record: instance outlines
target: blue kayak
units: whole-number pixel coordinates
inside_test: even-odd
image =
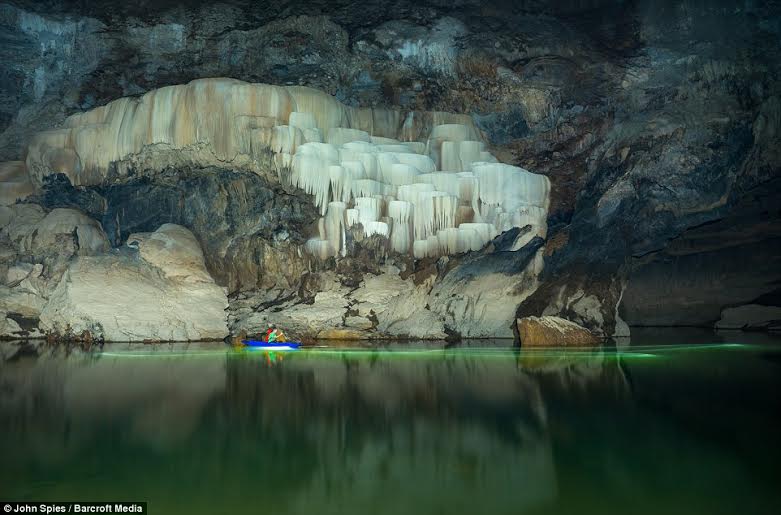
[[[255,340],[241,340],[245,345],[250,347],[263,349],[274,350],[294,350],[299,348],[301,344],[300,342],[267,342]]]

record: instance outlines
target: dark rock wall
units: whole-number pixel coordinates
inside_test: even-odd
[[[156,173],[128,179],[108,186],[85,189],[72,187],[64,175],[55,176],[46,184],[36,201],[47,208],[68,207],[79,209],[101,222],[113,246],[123,245],[131,233],[153,231],[163,223],[175,223],[189,228],[198,239],[204,252],[207,267],[217,283],[228,288],[229,292],[259,288],[289,288],[297,286],[301,276],[308,268],[308,259],[299,250],[309,235],[305,233],[320,216],[308,195],[257,174],[218,168],[169,168]]]
[[[776,239],[779,225],[779,135],[781,131],[781,90],[779,83],[781,8],[777,2],[696,1],[692,0],[576,1],[302,1],[205,3],[192,1],[16,1],[0,3],[0,160],[18,159],[30,133],[59,125],[66,115],[124,96],[201,77],[222,76],[278,84],[303,84],[323,89],[348,104],[444,110],[471,114],[499,159],[550,176],[553,186],[544,286],[518,310],[520,315],[577,313],[561,299],[596,297],[599,307],[575,316],[586,327],[613,330],[618,299],[627,303],[621,310],[632,324],[711,323],[722,307],[744,303],[776,291],[781,277]],[[125,231],[163,210],[185,223],[198,217],[170,207],[171,197],[159,183],[151,196],[159,206],[139,211],[139,220],[125,219]],[[139,205],[140,197],[125,186],[99,194],[107,204],[99,214],[108,230],[115,231],[109,216],[117,206]],[[224,271],[231,284],[244,284],[248,271]],[[202,201],[228,187],[209,180]],[[202,240],[213,269],[223,256]],[[718,245],[702,244],[703,226]],[[220,215],[234,221],[236,214],[218,210]],[[717,278],[729,271],[730,280],[719,284]],[[675,248],[688,244],[685,258]],[[737,266],[758,261],[769,266]]]

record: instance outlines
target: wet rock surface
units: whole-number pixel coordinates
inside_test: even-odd
[[[532,347],[584,347],[598,345],[602,341],[586,329],[573,322],[559,317],[549,316],[542,317],[526,317],[517,320],[517,324],[521,346],[525,348]]]

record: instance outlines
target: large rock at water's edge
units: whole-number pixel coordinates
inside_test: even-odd
[[[190,231],[180,226],[166,223],[153,233],[132,234],[128,241],[130,247],[108,255],[78,257],[71,263],[41,314],[41,328],[48,332],[59,333],[71,332],[78,334],[86,330],[109,341],[133,341],[152,340],[173,341],[222,339],[228,335],[225,310],[228,304],[225,290],[216,284],[206,270],[200,246]]]
[[[769,329],[774,330],[781,329],[781,307],[775,306],[769,306],[754,304],[728,308],[722,311],[720,320],[716,322],[715,329]]]
[[[601,339],[580,325],[565,319],[553,316],[531,317],[517,319],[517,326],[522,347],[576,347],[600,345]]]

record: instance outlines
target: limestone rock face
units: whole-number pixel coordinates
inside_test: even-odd
[[[181,166],[142,177],[110,184],[98,190],[74,187],[62,176],[46,185],[40,201],[49,207],[74,206],[100,220],[113,246],[121,245],[134,233],[153,231],[165,223],[174,223],[188,228],[200,242],[208,271],[218,284],[228,287],[229,291],[290,287],[295,288],[296,282],[308,269],[305,257],[297,250],[306,240],[305,230],[318,219],[315,207],[303,192],[279,184],[274,177],[230,169]]]
[[[586,329],[573,322],[554,316],[545,316],[541,317],[526,317],[516,321],[522,347],[580,347],[598,345],[601,340]]]
[[[516,240],[524,231],[515,229],[506,233],[492,242],[492,248],[480,253],[470,254],[452,264],[452,268],[434,284],[428,302],[432,310],[440,316],[451,331],[465,337],[477,337],[512,338],[516,306],[538,287],[537,276],[542,266],[542,256],[540,250],[543,243],[537,236],[521,249],[511,250]]]
[[[556,315],[607,335],[625,334],[628,325],[714,325],[726,307],[777,302],[781,273],[780,116],[778,2],[755,2],[736,11],[728,2],[678,1],[675,9],[660,9],[654,0],[623,2],[561,0],[518,10],[516,2],[426,2],[399,0],[391,10],[380,0],[333,2],[299,1],[270,8],[264,1],[232,0],[213,5],[141,2],[116,8],[111,2],[42,2],[17,0],[0,5],[0,30],[6,35],[0,54],[6,73],[0,87],[0,160],[9,163],[5,177],[18,177],[22,161],[28,162],[36,185],[45,174],[64,172],[77,184],[103,183],[92,190],[79,190],[79,209],[101,222],[114,246],[124,242],[131,232],[149,232],[170,221],[190,228],[202,244],[210,273],[233,293],[269,287],[287,297],[298,286],[290,279],[318,273],[294,252],[302,234],[276,223],[284,206],[268,204],[255,221],[229,200],[245,187],[222,175],[199,197],[215,199],[215,209],[193,208],[194,194],[177,191],[176,176],[146,188],[140,179],[167,168],[180,172],[192,163],[258,172],[265,156],[253,142],[263,141],[282,151],[318,138],[335,144],[346,132],[328,132],[334,126],[409,142],[441,124],[472,125],[497,160],[543,174],[550,179],[549,226],[544,273],[532,295],[494,296],[493,307],[522,302],[514,317]],[[392,227],[407,216],[397,211],[398,220],[372,220],[366,231],[389,230],[394,250],[409,247],[428,260],[432,246],[472,245],[477,227],[459,237],[450,230],[441,241],[419,239]],[[489,298],[474,284],[462,295],[454,281],[429,300],[448,326],[459,323],[466,335],[472,332],[456,313],[477,313],[470,305]],[[458,165],[453,145],[435,150],[435,162]],[[17,197],[24,180],[0,188],[0,205]],[[391,183],[410,170],[390,163]],[[235,222],[242,219],[258,223],[259,232]],[[454,271],[443,266],[434,283]],[[328,239],[313,240],[318,254]],[[454,219],[470,212],[462,204]],[[322,101],[316,114],[306,108]],[[205,77],[232,77],[210,83]],[[51,202],[45,208],[74,206]],[[297,300],[310,303],[311,291]],[[291,244],[277,245],[289,233]],[[445,116],[440,111],[471,113]],[[339,183],[346,169],[335,173]]]
[[[201,250],[192,234],[181,226],[166,224],[153,233],[135,234],[127,242],[139,250],[127,249],[106,255],[77,257],[69,266],[41,314],[41,328],[48,332],[63,333],[70,331],[77,334],[85,330],[111,341],[130,341],[155,340],[172,341],[221,339],[228,335],[225,311],[227,300],[225,290],[214,283],[205,268]]]
[[[41,206],[34,204],[16,204],[8,206],[0,206],[0,278],[0,320],[6,319],[0,326],[0,337],[37,337],[42,335],[38,327],[38,319],[52,291],[58,283],[73,256],[88,256],[103,253],[109,248],[108,241],[99,223],[76,209],[55,209],[47,213]]]
[[[27,172],[24,162],[20,161],[13,161],[9,162],[0,162],[0,205],[8,205],[13,204],[18,200],[24,199],[32,193],[34,188]]]

